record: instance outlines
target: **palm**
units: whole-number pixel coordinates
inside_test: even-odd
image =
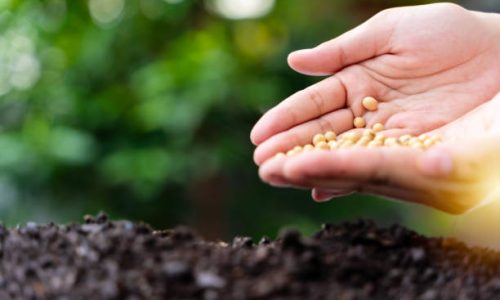
[[[500,83],[500,75],[492,76],[500,67],[492,64],[480,66],[481,57],[476,57],[464,64],[457,61],[457,67],[453,70],[455,74],[450,75],[448,70],[443,70],[431,75],[425,75],[418,77],[410,77],[414,70],[397,70],[399,65],[393,65],[377,60],[370,61],[344,69],[335,75],[341,80],[351,96],[348,98],[347,105],[356,115],[363,115],[369,126],[376,123],[384,123],[385,127],[400,134],[408,133],[417,134],[438,128],[456,119],[491,98],[497,90],[490,84],[491,78],[498,78]],[[364,112],[359,100],[363,98],[363,95],[376,95],[381,104],[376,112]],[[400,74],[407,72],[405,79],[392,79],[399,75],[383,74],[385,70],[395,70]],[[457,78],[464,78],[463,82],[457,82]],[[366,91],[366,87],[370,87],[370,91]],[[468,80],[469,76],[475,79]]]
[[[252,134],[254,142],[259,145],[255,153],[255,160],[260,164],[275,153],[309,141],[312,135],[318,132],[329,130],[341,132],[351,129],[353,116],[363,115],[369,125],[379,122],[384,123],[390,134],[421,133],[438,128],[458,118],[492,97],[500,84],[500,50],[493,37],[494,33],[485,29],[484,22],[471,13],[453,5],[431,5],[408,9],[389,10],[375,17],[349,34],[314,51],[323,52],[312,58],[299,55],[291,59],[291,65],[303,73],[322,74],[338,72],[314,86],[300,92],[286,100],[266,114],[256,126]],[[374,96],[381,101],[377,112],[365,112],[359,100],[368,95]],[[342,38],[356,48],[364,47],[366,53],[354,53],[338,48]],[[362,42],[354,39],[353,35],[362,35],[365,30],[380,37]],[[425,28],[415,29],[415,24],[425,24]],[[327,55],[331,52],[338,52],[338,55]]]
[[[481,105],[465,115],[446,125],[430,132],[428,134],[441,136],[445,142],[457,142],[457,141],[466,143],[466,140],[480,139],[484,140],[488,139],[494,141],[500,141],[500,118],[498,118],[498,113],[500,110],[500,92],[495,97],[486,103]]]
[[[481,23],[475,18],[470,18],[470,13],[460,8],[445,6],[422,6],[415,10],[397,11],[389,12],[382,18],[388,18],[396,26],[390,37],[390,48],[382,55],[345,69],[337,74],[351,93],[357,96],[352,98],[348,104],[356,105],[363,93],[370,92],[377,94],[385,103],[374,118],[384,122],[390,128],[404,128],[418,133],[436,128],[453,120],[491,98],[497,92],[500,81],[500,58],[498,47],[490,35],[486,34],[477,35],[477,32],[483,32]],[[415,30],[415,24],[426,24],[424,30]],[[364,90],[360,87],[371,87],[371,91]],[[443,19],[443,14],[449,14],[447,18]],[[455,10],[455,15],[448,10]]]
[[[495,116],[500,109],[500,94],[495,98],[456,120],[428,133],[440,135],[445,142],[428,152],[405,148],[359,149],[346,150],[333,154],[325,151],[307,152],[291,158],[270,160],[261,166],[260,176],[268,183],[315,189],[332,195],[339,191],[345,192],[358,191],[386,196],[412,202],[422,203],[452,213],[460,213],[466,211],[481,201],[493,196],[499,179],[498,172],[500,165],[498,154],[500,150],[500,120]],[[454,162],[452,170],[443,170],[439,159],[444,155],[452,157]]]
[[[496,184],[500,161],[497,154],[500,149],[500,123],[494,114],[500,110],[500,95],[489,101],[500,88],[500,29],[498,16],[468,11],[451,4],[435,4],[431,5],[387,10],[341,36],[312,49],[298,51],[289,57],[289,64],[296,70],[307,75],[331,75],[316,84],[291,96],[265,114],[252,130],[251,139],[257,146],[254,156],[262,179],[270,184],[313,188],[313,197],[317,200],[352,191],[366,192],[429,205],[450,212],[459,213],[468,209],[487,196]],[[429,133],[442,135],[444,143],[426,152],[407,148],[362,149],[341,150],[333,155],[327,151],[307,152],[288,158],[267,159],[277,152],[286,150],[298,144],[307,144],[315,133],[331,130],[340,133],[353,129],[353,116],[364,116],[368,126],[378,122],[384,123],[388,135]],[[376,112],[367,112],[362,108],[361,98],[372,95],[381,101]]]

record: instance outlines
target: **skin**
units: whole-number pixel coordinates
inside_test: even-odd
[[[313,199],[320,201],[358,191],[426,204],[451,213],[462,213],[490,195],[491,185],[485,178],[493,178],[496,159],[493,153],[498,153],[497,136],[499,126],[491,112],[500,111],[499,96],[494,97],[500,89],[500,16],[469,11],[453,4],[441,3],[430,5],[389,9],[378,14],[363,24],[336,38],[311,49],[296,51],[289,56],[289,65],[299,72],[311,75],[330,75],[326,79],[291,96],[267,112],[257,123],[251,133],[251,141],[257,145],[254,155],[262,179],[270,184],[313,189]],[[351,130],[354,116],[364,116],[368,127],[378,122],[385,124],[386,130],[383,134],[397,136],[407,133],[415,134],[426,133],[441,135],[445,143],[426,152],[413,149],[364,149],[342,150],[334,154],[322,151],[304,153],[291,158],[269,159],[276,153],[309,142],[315,133],[331,130],[340,133]],[[380,101],[378,111],[366,112],[361,104],[362,97],[373,96]]]
[[[463,213],[490,197],[496,197],[492,194],[500,181],[500,157],[500,120],[496,114],[500,109],[500,94],[492,100],[482,105],[460,118],[428,134],[443,137],[444,142],[426,151],[409,148],[379,148],[371,149],[363,148],[341,149],[334,152],[318,150],[310,152],[303,152],[291,157],[269,159],[261,166],[259,173],[262,179],[272,185],[285,187],[314,188],[316,200],[321,202],[334,196],[344,195],[353,191],[379,195],[427,205],[454,214]]]

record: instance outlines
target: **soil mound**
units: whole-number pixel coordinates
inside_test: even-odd
[[[230,243],[206,241],[189,228],[179,227],[171,230],[157,231],[144,224],[137,224],[127,221],[108,221],[104,214],[94,217],[86,216],[84,224],[58,225],[54,224],[40,225],[31,223],[11,230],[0,226],[0,299],[218,299],[469,299],[496,299],[500,293],[500,253],[488,249],[470,248],[453,239],[427,238],[397,225],[387,228],[380,228],[368,221],[323,226],[319,232],[308,238],[293,230],[283,230],[275,241],[265,238],[255,243],[249,237],[235,237]]]

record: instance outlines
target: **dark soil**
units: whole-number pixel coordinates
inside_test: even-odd
[[[149,226],[125,221],[109,222],[104,215],[86,218],[83,225],[41,225],[31,224],[13,229],[0,228],[0,299],[313,299],[498,299],[500,294],[500,253],[484,249],[470,248],[453,239],[427,238],[396,225],[386,229],[379,228],[370,222],[362,221],[337,225],[326,225],[313,237],[304,237],[295,231],[283,231],[275,242],[265,238],[257,243],[246,237],[235,237],[231,243],[205,241],[188,228],[180,227],[172,230],[154,231]]]

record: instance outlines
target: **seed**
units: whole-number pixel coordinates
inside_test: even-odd
[[[353,125],[354,123],[354,127],[358,128],[362,128],[365,127],[366,123],[364,119],[361,117],[356,117],[354,120]]]
[[[322,141],[317,144],[316,145],[316,149],[329,150],[330,148],[330,147],[327,142],[323,141]]]
[[[326,140],[325,136],[322,134],[316,134],[313,138],[313,143],[316,147],[317,145],[317,144],[321,142],[325,142]]]
[[[386,146],[397,146],[398,144],[398,143],[397,139],[393,137],[390,137],[385,139],[384,144]]]
[[[421,142],[416,142],[411,144],[410,143],[410,147],[416,149],[423,149],[424,147]]]
[[[371,139],[373,139],[376,135],[375,131],[371,129],[365,129],[363,133],[363,137],[367,137]]]
[[[371,139],[369,137],[365,136],[362,137],[358,140],[356,144],[358,145],[365,146],[370,142],[371,142]]]
[[[304,150],[306,151],[310,151],[315,149],[313,145],[312,144],[308,144],[304,146]]]
[[[351,131],[343,134],[337,139],[336,135],[333,131],[329,131],[324,134],[316,134],[313,138],[313,144],[307,144],[303,146],[298,145],[285,153],[281,152],[276,154],[275,157],[291,156],[299,153],[303,151],[311,151],[316,149],[325,150],[332,150],[350,148],[367,148],[388,147],[403,146],[412,148],[425,150],[441,142],[441,138],[438,136],[431,136],[424,134],[417,136],[406,134],[399,137],[385,137],[382,133],[378,132],[374,129],[366,129],[362,131],[358,130]],[[383,124],[377,123],[378,124],[383,127]]]
[[[378,102],[375,98],[371,97],[366,97],[362,100],[362,104],[364,108],[370,111],[374,111],[377,110],[378,106]]]
[[[354,144],[355,143],[351,140],[346,140],[342,142],[339,147],[342,148],[348,148],[353,146]]]
[[[419,137],[411,137],[408,141],[408,145],[410,145],[414,143],[415,143],[419,142],[418,143],[421,141],[417,138]]]
[[[411,135],[407,134],[399,137],[399,141],[404,144],[407,144],[410,140],[412,137]]]
[[[355,131],[354,132],[350,132],[346,133],[342,136],[342,139],[347,140],[349,140],[353,142],[354,143],[358,141],[360,139],[361,135],[359,132]]]
[[[378,141],[383,142],[385,141],[386,137],[382,134],[377,133],[375,136],[374,141]]]
[[[327,141],[332,141],[336,140],[336,136],[335,132],[331,131],[329,131],[324,134],[324,135]]]
[[[372,127],[373,131],[378,132],[383,131],[384,129],[384,125],[380,123],[375,123]]]
[[[277,158],[281,158],[286,157],[286,154],[282,152],[280,152],[276,154],[275,157]]]
[[[426,134],[422,134],[418,136],[418,138],[420,141],[424,141],[430,137]]]
[[[364,141],[369,142],[373,139],[369,136],[362,136],[358,142],[360,141]]]
[[[333,150],[338,149],[339,143],[336,141],[331,141],[329,142],[328,143],[328,144],[330,148],[330,150]]]

